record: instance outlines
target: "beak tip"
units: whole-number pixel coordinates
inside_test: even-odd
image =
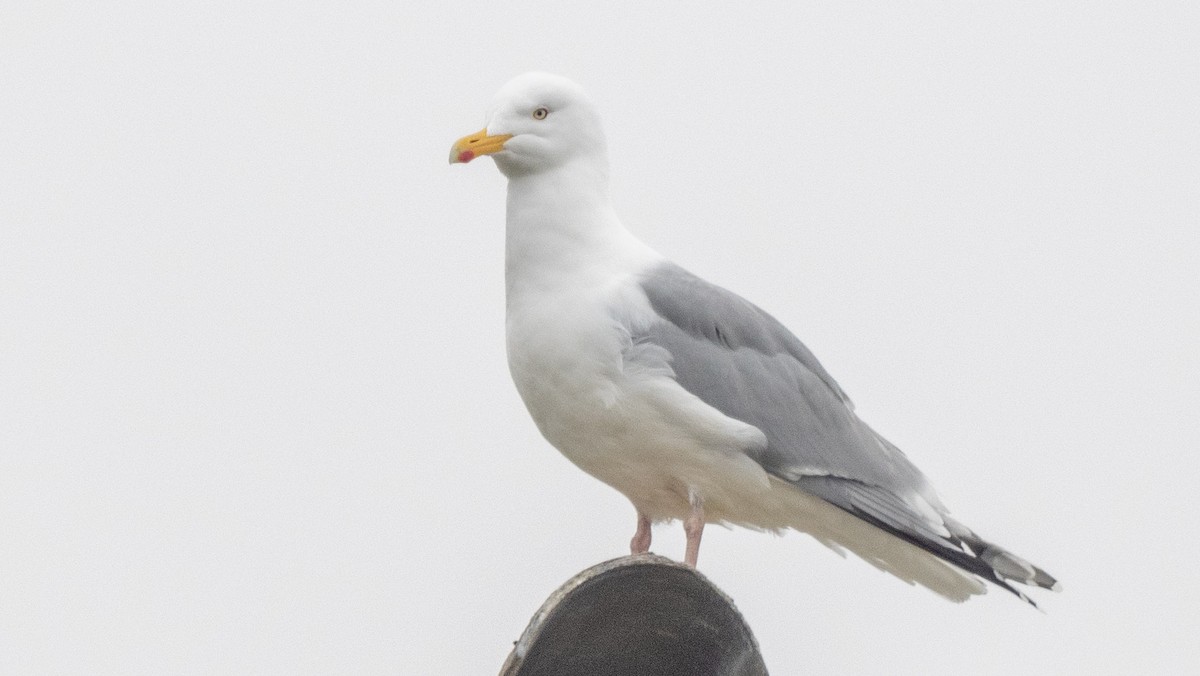
[[[460,150],[456,147],[450,151],[449,162],[450,164],[461,163],[467,163],[476,158],[475,153],[469,150]]]
[[[449,158],[450,164],[461,163],[467,163],[481,156],[495,154],[505,149],[505,143],[512,138],[512,134],[505,134],[489,135],[486,128],[474,134],[461,138],[452,145]]]

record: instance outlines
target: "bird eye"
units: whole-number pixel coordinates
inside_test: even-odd
[[[542,120],[546,118],[549,114],[549,110],[545,107],[539,107],[533,111],[532,115],[533,119],[538,120]]]

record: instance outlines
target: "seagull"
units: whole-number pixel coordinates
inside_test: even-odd
[[[957,602],[985,592],[984,579],[1033,604],[1013,583],[1057,590],[1060,585],[1046,572],[985,539],[952,517],[925,476],[900,450],[860,419],[844,391],[806,346],[775,318],[746,300],[685,270],[643,243],[621,224],[610,199],[606,140],[596,106],[579,85],[561,76],[529,72],[506,83],[495,97],[485,128],[452,144],[451,164],[490,156],[507,180],[505,276],[507,358],[515,386],[542,435],[576,466],[625,495],[636,509],[637,525],[629,547],[632,555],[649,551],[652,523],[681,520],[686,536],[685,564],[695,567],[705,524],[716,523],[778,533],[790,529],[805,533],[842,555],[847,549],[879,569]]]

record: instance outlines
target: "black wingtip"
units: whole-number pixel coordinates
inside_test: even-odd
[[[1061,591],[1061,586],[1052,576],[997,547],[980,539],[972,533],[972,540],[965,543],[970,552],[950,546],[963,543],[958,536],[943,542],[929,540],[895,528],[879,519],[858,510],[840,507],[845,511],[965,571],[973,574],[1011,593],[1041,612],[1037,603],[1009,582],[1016,582],[1057,591]],[[1027,580],[1005,577],[992,565],[982,557],[984,549],[993,549],[1030,567],[1033,571]]]

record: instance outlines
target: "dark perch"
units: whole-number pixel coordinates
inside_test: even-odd
[[[499,676],[766,676],[767,672],[754,637],[729,597],[694,569],[651,553],[610,560],[582,571],[555,591],[536,613],[502,668]]]

